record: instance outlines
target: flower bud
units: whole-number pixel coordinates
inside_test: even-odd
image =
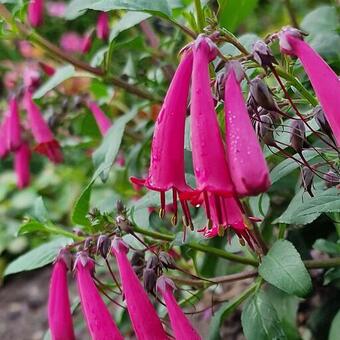
[[[159,254],[159,260],[163,266],[167,269],[176,269],[176,264],[172,256],[166,252],[162,251]]]
[[[323,177],[326,183],[326,187],[329,188],[340,184],[340,179],[339,175],[337,175],[334,171],[330,170],[323,176]]]
[[[125,216],[121,215],[117,215],[116,218],[116,223],[119,228],[123,231],[127,233],[132,233],[133,231],[132,225],[131,223]]]
[[[301,172],[302,186],[310,195],[312,197],[314,196],[312,192],[312,188],[314,177],[314,173],[310,167],[304,166]]]
[[[265,42],[261,40],[259,40],[254,43],[253,48],[253,57],[256,62],[266,69],[268,67],[272,66],[272,64],[277,64],[277,63],[273,55],[271,50]]]
[[[137,251],[134,252],[130,261],[132,266],[140,266],[144,265],[145,261],[145,253],[142,251],[137,250]]]
[[[268,114],[266,115],[260,115],[258,119],[255,124],[255,130],[257,134],[265,144],[271,146],[275,146],[275,141],[273,135],[274,128],[272,127],[274,126],[273,121],[270,115]]]
[[[153,293],[155,289],[157,280],[157,275],[155,270],[154,269],[146,268],[143,272],[143,279],[144,289],[149,293]]]
[[[148,258],[148,259],[146,263],[146,268],[151,269],[156,269],[159,265],[159,261],[158,257],[154,254],[152,255]]]
[[[306,139],[305,132],[305,126],[302,120],[295,120],[291,122],[290,130],[291,135],[290,139],[291,145],[295,151],[299,153],[303,150],[303,146]]]
[[[277,111],[278,109],[277,105],[274,100],[272,95],[268,87],[262,79],[258,77],[257,77],[250,82],[250,93],[257,105],[271,111]]]
[[[99,250],[99,252],[103,258],[106,258],[110,250],[111,245],[111,241],[109,237],[106,235],[101,235],[98,237],[97,244],[97,253]]]
[[[324,112],[321,106],[319,105],[314,108],[312,113],[314,116],[315,120],[317,124],[320,128],[322,132],[323,132],[328,136],[332,136],[332,131],[328,122],[325,117]]]

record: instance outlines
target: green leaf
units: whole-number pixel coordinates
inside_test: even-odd
[[[313,248],[322,252],[323,252],[334,255],[339,255],[340,253],[340,244],[335,243],[324,239],[317,239],[313,245]]]
[[[311,279],[308,272],[303,263],[300,255],[295,248],[292,243],[286,240],[277,240],[262,261],[259,267],[259,274],[268,282],[287,293],[302,297],[306,296],[311,291],[312,287]]]
[[[57,69],[53,76],[48,79],[43,85],[39,87],[35,93],[34,92],[33,98],[36,99],[42,98],[44,95],[59,85],[66,80],[74,76],[75,72],[75,70],[74,66],[70,65],[66,65]]]
[[[251,50],[252,46],[256,41],[260,39],[261,38],[257,35],[253,33],[247,33],[238,37],[238,39],[243,46],[248,50]],[[220,49],[224,55],[235,55],[240,54],[240,52],[236,47],[229,43],[225,43]]]
[[[270,199],[268,194],[266,193],[260,195],[252,197],[249,198],[249,202],[251,210],[253,214],[253,216],[260,217],[264,218],[267,214],[269,210],[270,204]]]
[[[223,27],[233,32],[234,32],[240,23],[249,15],[254,11],[258,3],[258,0],[218,0],[219,6],[218,14],[219,24]]]
[[[66,11],[66,19],[74,19],[79,16],[85,13],[86,10],[90,9],[100,11],[123,10],[148,12],[155,15],[168,17],[171,16],[171,10],[167,1],[168,0],[159,0],[155,1],[145,0],[136,0],[132,1],[126,0],[72,0],[69,4]]]
[[[91,181],[82,192],[78,199],[77,200],[72,212],[71,219],[74,224],[77,224],[85,226],[90,226],[90,223],[86,216],[87,216],[88,213],[90,208],[90,202],[92,186],[95,181],[96,178],[93,178]]]
[[[51,241],[43,244],[33,249],[21,256],[16,259],[8,265],[4,273],[4,276],[24,271],[28,271],[42,267],[52,262],[57,255],[60,249],[66,245],[74,241],[69,238],[58,238]]]
[[[47,210],[43,200],[41,196],[39,196],[35,201],[34,203],[32,215],[36,220],[43,223],[49,221],[48,211]]]
[[[21,225],[18,230],[17,234],[18,236],[31,233],[38,232],[49,233],[49,231],[44,224],[36,220],[31,220]]]
[[[339,339],[340,329],[340,310],[339,310],[333,319],[330,329],[328,340],[337,340]]]
[[[131,111],[117,119],[116,120],[113,125],[108,131],[105,136],[99,148],[94,152],[93,157],[93,162],[96,169],[94,177],[99,175],[104,183],[108,179],[109,172],[118,153],[122,140],[126,124],[136,115],[137,111],[136,109],[132,109]]]
[[[260,292],[253,296],[247,303],[244,308],[241,316],[241,320],[244,333],[247,340],[264,340],[283,339],[287,339],[284,332],[281,324],[277,315],[276,311],[271,303],[270,299],[266,296],[264,292],[260,291]]]

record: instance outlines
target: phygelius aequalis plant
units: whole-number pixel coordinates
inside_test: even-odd
[[[88,100],[87,103],[86,103],[93,116],[102,135],[103,136],[105,135],[107,131],[111,126],[112,124],[110,120],[95,102]]]
[[[173,189],[174,216],[173,223],[176,224],[177,218],[177,193],[191,190],[187,185],[185,179],[184,154],[184,141],[185,123],[187,106],[193,60],[191,51],[184,51],[181,61],[175,73],[168,90],[156,122],[154,132],[152,144],[150,165],[148,175],[144,182],[135,178],[131,178],[132,182],[139,185],[145,185],[148,189],[159,191],[161,196],[161,212],[164,213],[165,209],[165,191]],[[182,202],[184,212],[186,216],[189,210],[186,202]]]
[[[28,19],[31,26],[36,27],[40,26],[43,22],[44,2],[43,0],[30,0],[28,7]]]
[[[108,39],[110,31],[109,22],[109,17],[107,13],[105,12],[101,12],[98,17],[96,30],[98,38],[105,41]]]
[[[8,116],[6,113],[5,116],[1,124],[0,129],[0,157],[1,159],[6,157],[9,151],[6,144],[7,138],[7,130],[8,120]]]
[[[65,252],[61,251],[54,264],[50,282],[48,306],[48,318],[51,335],[52,340],[71,340],[75,339],[73,327],[67,281],[67,275],[68,267],[64,259],[69,255]]]
[[[226,151],[229,169],[236,193],[240,196],[249,196],[258,194],[266,191],[270,185],[270,179],[268,167],[264,158],[263,153],[252,125],[242,93],[240,84],[242,71],[241,66],[238,62],[230,62],[228,65],[225,87],[224,101],[225,105],[226,141]]]
[[[215,44],[206,36],[200,35],[192,46],[193,56],[193,65],[191,95],[191,138],[192,150],[194,173],[196,178],[197,190],[201,197],[201,201],[204,199],[208,219],[210,220],[208,192],[216,196],[216,204],[220,205],[219,199],[223,196],[229,196],[233,194],[233,188],[227,164],[225,151],[220,132],[211,91],[209,72],[209,62],[216,57],[217,51]]]
[[[200,340],[201,338],[197,331],[193,327],[179,306],[173,294],[174,289],[176,288],[172,280],[164,276],[158,278],[156,286],[158,291],[164,299],[168,312],[171,324],[174,334],[176,340]]]
[[[280,47],[282,52],[291,55],[297,56],[310,80],[313,88],[320,103],[337,142],[338,146],[340,146],[340,107],[339,103],[340,93],[340,81],[337,75],[321,57],[309,44],[302,40],[302,37],[298,30],[288,27],[281,31],[279,35],[280,41]]]
[[[17,185],[20,189],[24,188],[28,186],[30,182],[30,166],[31,152],[29,147],[26,143],[22,143],[20,147],[15,151],[14,158],[14,166],[17,178]]]
[[[133,269],[131,264],[128,259],[127,255],[129,248],[121,239],[116,237],[112,242],[112,251],[116,259],[118,265],[122,287],[126,302],[127,307],[132,324],[137,337],[140,340],[163,340],[167,339],[165,332],[153,306]]]
[[[39,144],[35,147],[35,151],[48,157],[51,161],[55,163],[59,163],[63,161],[63,157],[59,143],[55,140],[53,135],[50,129],[47,124],[44,120],[40,111],[37,105],[33,102],[32,95],[30,91],[26,91],[24,97],[24,105],[27,112],[27,116],[30,127],[35,140]]]
[[[14,151],[19,148],[22,142],[21,135],[21,131],[19,111],[17,100],[14,98],[10,99],[9,108],[7,115],[8,119],[6,126],[7,130],[6,135],[6,146],[9,151]]]
[[[94,261],[85,253],[78,253],[75,265],[77,284],[79,294],[83,313],[90,333],[93,340],[124,340],[111,316],[107,307],[101,297],[93,280],[92,275],[94,268]]]

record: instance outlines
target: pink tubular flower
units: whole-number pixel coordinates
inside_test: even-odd
[[[44,73],[49,76],[52,76],[55,72],[55,68],[43,62],[39,62],[39,65]]]
[[[237,68],[241,68],[241,65],[236,62],[229,63],[227,78],[225,85],[225,95],[224,100],[225,104],[226,124],[226,144],[228,164],[231,176],[236,192],[239,196],[245,196],[256,195],[266,191],[270,185],[270,180],[269,171],[259,143],[249,117],[242,93],[240,85],[239,73]]]
[[[90,333],[93,340],[123,340],[123,338],[119,331],[97,289],[92,277],[92,274],[94,270],[94,261],[86,255],[88,254],[78,253],[75,265],[77,284],[79,294],[83,313]]]
[[[168,312],[171,324],[176,340],[199,340],[202,338],[200,336],[193,327],[177,303],[173,294],[173,291],[175,288],[173,281],[168,278],[164,276],[158,278],[156,286],[157,286],[157,290],[162,296],[165,302]]]
[[[75,53],[81,53],[83,48],[83,37],[77,33],[73,32],[65,32],[61,37],[60,41],[60,45],[66,52]]]
[[[108,39],[110,31],[109,22],[109,17],[107,13],[106,12],[102,12],[98,14],[97,26],[96,31],[97,29],[97,37],[102,40],[106,41]]]
[[[20,119],[19,112],[18,104],[16,98],[13,97],[10,101],[9,106],[8,117],[8,121],[6,125],[7,129],[6,138],[6,146],[8,150],[13,151],[17,150],[20,146],[22,142],[21,133]]]
[[[127,257],[128,247],[120,238],[115,238],[112,243],[112,251],[116,258],[119,270],[123,291],[126,301],[127,307],[133,327],[135,331],[136,335],[139,340],[162,340],[168,339],[154,308],[134,271]]]
[[[302,40],[301,35],[298,30],[288,27],[281,31],[280,36],[280,47],[282,52],[290,55],[294,55],[298,57],[308,76],[318,99],[322,107],[337,142],[338,146],[340,146],[340,108],[339,104],[340,92],[340,81],[337,75],[315,50]]]
[[[28,186],[30,181],[30,163],[31,153],[29,147],[26,143],[23,143],[15,152],[14,165],[17,178],[17,185],[20,189],[24,188]]]
[[[44,2],[43,0],[30,0],[30,2],[28,6],[28,19],[31,25],[31,26],[36,27],[40,26],[43,22]]]
[[[88,100],[86,103],[87,106],[92,113],[95,120],[102,135],[103,136],[104,136],[111,126],[112,124],[110,120],[95,102]]]
[[[34,138],[38,144],[35,148],[35,151],[48,157],[51,161],[55,163],[59,163],[63,161],[63,156],[60,147],[59,143],[55,140],[53,135],[47,124],[44,120],[38,107],[33,101],[31,92],[26,90],[24,97],[24,105],[26,110],[29,123]]]
[[[66,3],[64,2],[59,2],[51,1],[47,3],[47,10],[49,15],[53,17],[62,17],[65,15],[66,9]]]
[[[61,253],[54,264],[50,282],[48,308],[48,316],[49,324],[52,340],[71,340],[75,339],[72,320],[70,303],[69,298],[67,280],[67,271],[68,269]]]
[[[92,46],[92,32],[89,32],[85,34],[82,41],[82,49],[81,47],[82,53],[88,53],[90,50]]]
[[[1,159],[6,157],[9,151],[6,144],[7,138],[7,133],[8,117],[5,116],[0,128],[0,157]]]
[[[165,191],[173,189],[173,201],[175,206],[177,203],[177,192],[187,192],[191,190],[187,185],[185,179],[184,156],[184,142],[185,122],[187,105],[193,60],[191,51],[185,51],[180,63],[171,82],[156,122],[153,137],[150,166],[148,176],[145,181],[131,178],[133,183],[139,185],[145,185],[148,189],[159,191],[161,196],[161,211],[165,212]],[[187,216],[189,211],[186,202],[182,201],[183,210]],[[177,217],[177,206],[176,206],[173,221],[176,225]]]

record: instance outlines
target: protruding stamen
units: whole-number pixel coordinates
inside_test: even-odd
[[[186,231],[188,226],[187,224],[186,217],[184,216],[182,216],[183,226],[183,236],[182,241],[184,244],[186,237]]]
[[[177,223],[177,213],[178,209],[177,202],[177,190],[175,189],[173,189],[173,204],[174,214],[172,218],[171,219],[171,223],[175,226]]]
[[[220,224],[218,226],[218,235],[221,237],[223,237],[225,232],[224,226]]]
[[[177,224],[178,216],[177,218],[177,213],[173,215],[171,219],[171,222],[173,226],[176,226]]]
[[[218,195],[214,194],[215,205],[216,211],[218,222],[218,223],[222,225],[223,224],[222,209],[220,200]]]
[[[208,194],[205,190],[203,194],[204,195],[204,199],[206,214],[208,220],[210,221],[211,219],[211,213],[209,201]]]
[[[159,216],[162,220],[164,218],[165,214],[165,192],[163,191],[161,191],[160,194],[161,207],[159,211]]]
[[[208,225],[208,230],[211,230],[213,226],[213,221],[210,219],[208,219],[208,223],[207,227]]]
[[[159,210],[159,216],[162,220],[164,218],[165,214],[165,209],[161,208]]]
[[[239,237],[239,243],[243,246],[245,246],[245,240],[244,239]]]

